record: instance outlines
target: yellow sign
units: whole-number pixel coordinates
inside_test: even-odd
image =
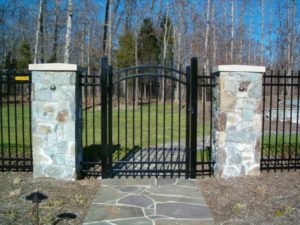
[[[15,76],[15,80],[18,81],[28,81],[29,80],[29,76]]]

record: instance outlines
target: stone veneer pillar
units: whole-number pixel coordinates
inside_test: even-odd
[[[29,69],[32,73],[32,132],[33,166],[33,177],[49,177],[66,180],[75,180],[80,171],[80,162],[82,157],[81,140],[81,97],[78,83],[79,77],[77,65],[56,63],[52,64],[30,64]]]
[[[215,176],[226,178],[245,175],[257,175],[260,171],[260,153],[261,143],[262,121],[262,76],[265,71],[265,67],[257,66],[225,65],[221,65],[213,68],[214,81],[216,85],[213,90],[213,153],[213,158],[216,162],[215,167]]]

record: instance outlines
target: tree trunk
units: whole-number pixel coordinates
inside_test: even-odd
[[[213,37],[213,56],[212,65],[215,66],[216,64],[216,59],[217,43],[216,33],[215,18],[215,6],[213,1],[212,4],[212,31],[213,35],[212,33]]]
[[[57,56],[58,40],[58,23],[59,5],[58,1],[60,0],[55,0],[54,5],[55,3],[54,8],[54,26],[53,43],[53,47],[52,58],[52,62],[57,62]]]
[[[205,60],[204,64],[205,72],[206,74],[209,66],[208,49],[208,40],[210,28],[210,0],[207,0],[206,13],[206,24],[205,41]]]
[[[105,16],[104,29],[103,36],[102,51],[102,55],[106,55],[107,35],[108,20],[110,7],[110,0],[108,0],[106,1]]]
[[[234,0],[231,0],[231,38],[230,53],[230,57],[231,63],[234,63],[234,45],[233,47],[234,41]]]
[[[252,10],[250,6],[248,7],[250,7],[249,12],[250,10],[250,17],[249,21],[250,19],[249,32],[249,37],[250,37],[248,41],[249,41],[248,44],[248,58],[247,62],[249,66],[251,63],[251,52],[252,48],[251,50],[252,46]]]
[[[107,50],[108,62],[110,66],[112,63],[111,59],[112,57],[112,28],[113,24],[112,19],[112,7],[109,8],[108,25],[108,33]],[[112,0],[109,0],[109,5],[112,6]]]
[[[261,0],[261,41],[260,39],[261,43],[261,45],[260,49],[261,47],[260,52],[261,50],[260,59],[260,64],[263,65],[263,61],[264,47],[264,0]]]
[[[240,31],[239,33],[240,37],[239,46],[239,53],[238,60],[240,64],[243,64],[243,46],[244,30],[244,18],[245,4],[245,0],[243,0],[242,3],[240,17],[240,27],[239,31]]]
[[[68,9],[67,24],[67,28],[65,40],[65,46],[64,59],[64,63],[69,63],[70,59],[70,46],[71,38],[72,20],[73,2],[72,0],[68,0]]]
[[[36,33],[35,47],[34,58],[34,62],[35,64],[39,62],[40,62],[39,48],[41,48],[43,47],[41,43],[42,43],[41,38],[42,38],[43,28],[43,19],[44,9],[46,2],[46,0],[40,0],[39,5],[39,10],[37,26]],[[43,60],[41,56],[41,61]]]

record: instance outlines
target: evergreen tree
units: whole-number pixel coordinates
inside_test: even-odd
[[[160,51],[159,42],[152,22],[150,18],[149,18],[144,19],[144,20],[139,33],[138,42],[138,54],[141,64],[158,64],[159,62],[159,55]]]
[[[6,56],[5,61],[5,69],[8,70],[16,70],[17,68],[17,64],[18,64],[16,59],[14,57],[12,60],[12,55],[10,51],[9,51]]]
[[[31,52],[31,48],[29,42],[28,43],[25,39],[21,45],[19,49],[19,56],[18,69],[21,70],[27,70],[28,66],[28,64],[30,64],[32,60]]]
[[[116,53],[116,55],[118,67],[126,67],[133,66],[135,63],[135,56],[134,47],[135,49],[134,42],[134,35],[132,32],[128,31],[124,33],[126,34],[120,36],[119,39],[119,48]]]

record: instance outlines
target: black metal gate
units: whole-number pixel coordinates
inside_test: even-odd
[[[191,66],[187,67],[185,72],[164,66],[147,65],[127,68],[114,72],[107,62],[107,58],[103,58],[101,64],[101,144],[104,155],[102,159],[102,177],[125,176],[181,176],[195,178],[196,174],[197,123],[197,58],[191,59]]]
[[[3,171],[11,170],[22,171],[28,171],[32,170],[32,154],[31,121],[31,78],[31,73],[18,73],[14,71],[9,71],[7,72],[0,72],[0,170]]]

